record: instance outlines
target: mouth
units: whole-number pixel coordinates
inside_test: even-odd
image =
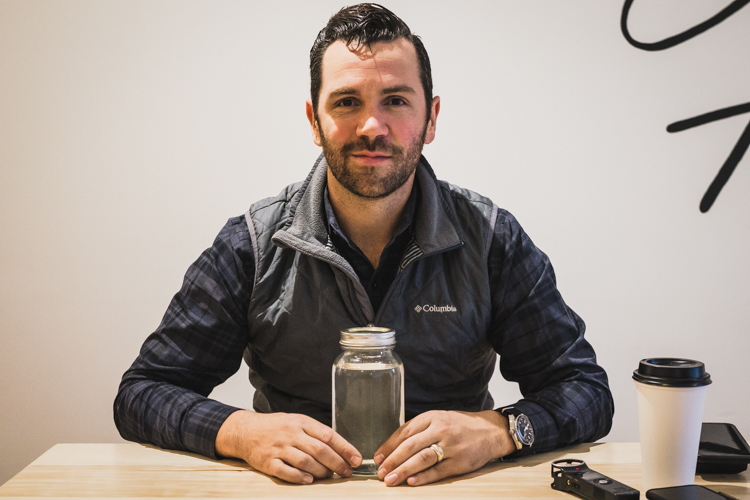
[[[390,158],[390,155],[384,153],[376,152],[362,151],[351,153],[351,155],[356,157],[374,159],[386,159]]]

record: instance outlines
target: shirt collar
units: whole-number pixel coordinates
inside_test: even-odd
[[[387,246],[391,244],[397,237],[411,226],[414,219],[418,203],[419,193],[419,182],[415,175],[414,181],[410,195],[406,203],[402,216],[392,237]],[[356,250],[360,249],[351,241],[341,229],[336,218],[330,202],[328,187],[326,185],[324,193],[324,204],[326,217],[329,233],[333,231],[347,242],[349,246]]]

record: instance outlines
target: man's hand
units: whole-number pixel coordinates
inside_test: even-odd
[[[471,472],[483,466],[490,460],[504,456],[516,450],[515,445],[509,433],[509,425],[506,417],[494,410],[480,412],[432,411],[421,414],[403,425],[375,452],[374,460],[379,466],[378,477],[385,480],[387,486],[395,486],[405,481],[412,486],[430,483],[451,476]],[[433,444],[437,444],[444,450],[444,460],[438,464],[436,452],[429,448]]]
[[[307,484],[313,482],[313,477],[322,478],[331,477],[334,471],[344,478],[352,475],[352,467],[360,465],[363,459],[357,449],[330,428],[305,415],[280,413],[264,414],[248,411],[237,411],[230,415],[221,427],[216,438],[216,452],[222,456],[240,458],[257,470],[292,483]]]

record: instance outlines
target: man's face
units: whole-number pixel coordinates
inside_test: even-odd
[[[431,109],[430,119],[426,120],[426,102],[419,75],[419,65],[415,49],[409,41],[403,38],[390,42],[374,43],[370,48],[360,45],[357,50],[352,50],[341,41],[334,42],[324,53],[322,68],[322,83],[316,120],[311,101],[307,101],[307,116],[310,121],[315,143],[322,147],[331,172],[336,180],[351,193],[366,198],[382,198],[394,192],[410,178],[418,163],[423,145],[433,141],[435,133],[435,123],[439,109],[439,97],[434,97]]]

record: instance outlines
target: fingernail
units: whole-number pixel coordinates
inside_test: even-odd
[[[351,468],[347,468],[343,473],[343,477],[347,477],[347,478],[351,476],[353,472]]]
[[[394,484],[397,480],[398,479],[396,474],[394,473],[392,473],[385,477],[385,482],[390,485]]]
[[[379,479],[383,479],[386,474],[386,469],[383,467],[381,467],[377,472]]]
[[[362,462],[362,458],[358,456],[354,455],[351,458],[350,462],[354,467],[359,466]]]
[[[408,484],[412,486],[416,485],[417,483],[417,478],[415,477],[410,477],[407,481]]]
[[[313,477],[309,475],[305,475],[304,477],[303,475],[303,481],[308,484],[311,484],[313,481]]]
[[[384,454],[380,453],[374,456],[374,462],[378,465],[380,465],[384,458]]]

